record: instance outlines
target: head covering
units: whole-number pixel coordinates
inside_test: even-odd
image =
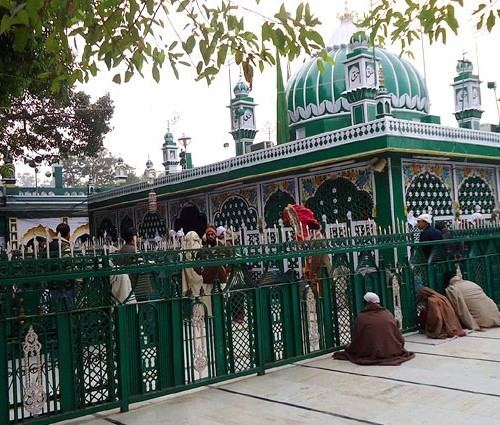
[[[214,232],[213,233],[217,234],[217,230],[216,230],[215,226],[211,225],[208,225],[205,230],[205,234],[206,234],[210,231]]]
[[[375,293],[371,292],[367,292],[363,297],[366,302],[375,303],[379,304],[380,303],[380,299],[378,295]]]
[[[226,230],[223,226],[219,226],[218,228],[217,226],[216,232],[216,236],[219,237],[223,235],[226,231]]]
[[[429,214],[423,213],[425,214],[422,214],[417,217],[417,221],[424,221],[431,225],[432,221],[432,216]]]

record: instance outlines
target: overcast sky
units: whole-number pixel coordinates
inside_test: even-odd
[[[115,112],[112,121],[113,130],[106,137],[105,146],[116,154],[120,154],[127,163],[135,167],[138,174],[142,173],[149,154],[157,171],[163,171],[161,148],[168,121],[176,112],[181,118],[172,129],[175,139],[185,134],[193,138],[189,149],[192,153],[195,166],[218,161],[234,155],[234,146],[230,133],[229,112],[227,108],[229,101],[229,80],[227,70],[221,73],[213,84],[208,88],[204,82],[195,82],[193,71],[183,71],[180,80],[176,80],[169,69],[164,68],[160,84],[155,83],[147,71],[145,80],[135,76],[128,84],[117,85],[111,82],[112,74],[102,73],[82,88],[94,97],[110,92],[115,105]],[[497,112],[492,91],[486,89],[486,81],[500,82],[498,68],[499,64],[498,45],[500,41],[498,25],[494,33],[472,31],[473,19],[466,13],[461,21],[460,37],[450,36],[447,45],[426,45],[427,81],[431,104],[431,113],[440,116],[444,125],[457,126],[453,114],[453,94],[450,85],[455,74],[456,61],[467,51],[467,57],[473,62],[476,72],[478,57],[480,77],[482,78],[483,122],[497,122]],[[275,70],[271,69],[262,74],[257,73],[254,80],[254,88],[251,94],[258,105],[255,113],[259,131],[257,141],[268,139],[268,128],[271,127],[271,139],[275,140]],[[323,21],[319,30],[327,42],[339,23],[337,16],[345,7],[342,1],[309,0],[312,11]],[[262,0],[259,9],[260,13],[271,15],[281,2],[274,0]],[[350,0],[350,8],[358,12],[368,9],[370,2],[366,0]],[[423,75],[421,47],[418,42],[412,47],[416,57],[413,62]],[[233,87],[237,80],[239,71],[234,64],[231,68]],[[286,0],[287,7],[293,11],[299,0]],[[303,61],[298,60],[291,64],[292,74],[300,67]],[[258,19],[249,13],[249,24],[259,24]],[[230,149],[222,147],[225,142],[230,142]],[[385,46],[398,53],[398,47]]]

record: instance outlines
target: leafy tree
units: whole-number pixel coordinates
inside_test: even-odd
[[[115,168],[119,158],[113,156],[107,149],[103,148],[96,155],[92,156],[81,155],[66,158],[63,162],[63,175],[65,185],[71,187],[86,186],[91,178],[96,186],[109,186],[115,184]],[[133,166],[125,165],[128,176],[126,183],[134,183],[141,180],[135,175]]]
[[[61,156],[68,156],[80,154],[93,155],[97,153],[102,146],[104,135],[110,131],[109,122],[113,113],[113,105],[108,94],[91,103],[90,96],[82,92],[75,92],[69,89],[63,94],[54,94],[43,88],[37,88],[31,92],[30,88],[24,90],[22,94],[9,100],[10,106],[0,109],[0,152],[9,154],[14,160],[23,159],[27,162],[34,159],[39,163],[43,160],[54,162]]]
[[[179,66],[190,66],[195,68],[198,79],[206,79],[209,83],[219,71],[229,55],[234,56],[236,63],[242,65],[246,79],[251,83],[255,66],[262,70],[267,65],[275,63],[274,51],[293,60],[302,52],[310,54],[323,48],[324,42],[315,28],[320,22],[310,11],[309,5],[301,3],[292,15],[283,4],[273,17],[266,17],[255,11],[251,11],[262,19],[261,27],[257,34],[245,28],[244,14],[250,11],[230,0],[221,0],[217,2],[201,2],[197,0],[98,0],[94,1],[76,0],[0,0],[0,35],[13,51],[23,54],[35,44],[43,43],[43,53],[47,64],[46,70],[38,73],[34,68],[32,78],[50,81],[52,91],[59,91],[61,84],[87,81],[91,75],[96,75],[102,62],[109,69],[118,70],[112,80],[118,83],[129,80],[136,73],[143,75],[145,62],[150,65],[153,78],[158,82],[162,65],[168,64],[177,78],[179,74]],[[255,0],[256,5],[260,4],[261,0]]]
[[[403,52],[410,53],[409,48],[413,41],[420,39],[424,34],[431,43],[438,41],[446,42],[449,31],[457,35],[461,25],[456,16],[459,10],[469,11],[470,4],[464,5],[464,0],[451,0],[447,1],[433,0],[426,0],[422,1],[412,0],[401,1],[397,0],[379,0],[376,5],[362,20],[361,25],[371,30],[371,40],[383,45],[387,40],[391,43],[399,42]],[[488,32],[492,31],[500,14],[497,2],[480,0],[475,2],[475,6],[471,9],[473,22],[478,30],[485,27]]]

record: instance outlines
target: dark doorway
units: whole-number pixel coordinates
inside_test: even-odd
[[[206,214],[200,212],[196,206],[188,204],[183,207],[179,215],[175,220],[174,225],[174,230],[177,231],[182,228],[186,235],[189,231],[196,231],[200,237],[204,234],[207,224],[207,219]]]

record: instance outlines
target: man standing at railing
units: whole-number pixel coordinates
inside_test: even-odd
[[[438,230],[432,226],[432,216],[429,214],[422,214],[417,217],[417,228],[421,231],[419,239],[420,242],[426,242],[439,240],[443,239],[442,233]],[[428,259],[432,251],[432,246],[424,246],[422,249]]]

